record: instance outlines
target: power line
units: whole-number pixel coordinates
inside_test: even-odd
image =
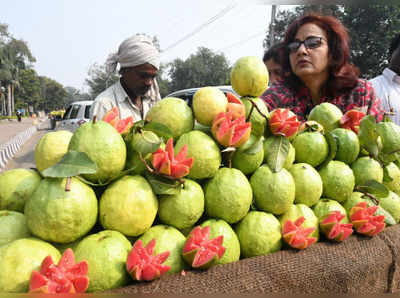
[[[246,42],[257,37],[262,34],[265,34],[265,28],[264,30],[250,36],[246,37],[246,38],[236,42],[223,48],[219,50],[220,52],[225,51],[235,46]]]
[[[162,51],[164,53],[174,47],[191,37],[212,23],[222,17],[230,11],[235,7],[237,6],[236,1],[233,1],[214,16],[211,18],[206,22],[199,26],[193,31],[172,44]]]

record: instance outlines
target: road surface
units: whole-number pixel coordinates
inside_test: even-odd
[[[34,155],[34,151],[37,143],[42,136],[48,132],[50,132],[49,127],[49,121],[47,120],[44,122],[40,123],[38,129],[24,144],[11,160],[9,160],[6,166],[2,171],[18,168],[35,168]],[[11,138],[15,132],[10,132],[10,126],[9,129],[4,131],[7,132],[9,138]],[[1,135],[2,139],[6,139],[5,132],[3,136],[3,131],[2,129]],[[25,128],[29,128],[32,124],[25,126]],[[0,128],[3,129],[3,127],[1,124]]]

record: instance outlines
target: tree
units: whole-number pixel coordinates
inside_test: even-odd
[[[44,110],[47,112],[60,108],[64,107],[66,105],[67,93],[63,86],[59,83],[54,80],[44,76],[39,76],[41,86],[40,91],[41,96],[42,100],[38,105],[37,109]]]
[[[20,70],[19,75],[19,86],[16,90],[15,94],[16,102],[16,108],[27,108],[27,106],[31,106],[35,109],[37,108],[42,100],[40,96],[40,90],[41,86],[39,77],[34,69],[27,68],[29,69],[24,69]]]
[[[106,65],[100,65],[95,63],[89,68],[88,75],[89,77],[84,80],[89,87],[89,93],[91,98],[94,99],[99,94],[116,82],[120,77],[116,74],[110,74],[106,72]]]
[[[0,24],[0,83],[7,86],[8,100],[8,115],[12,114],[14,110],[14,89],[19,86],[19,74],[20,70],[31,67],[31,63],[36,61],[25,41],[13,38],[8,32],[8,25],[4,24]]]
[[[224,54],[217,54],[204,47],[199,47],[196,54],[191,54],[189,58],[184,61],[178,58],[169,64],[169,75],[171,80],[170,85],[170,91],[174,91],[182,89],[197,87],[210,86],[225,85],[229,84],[230,66]]]
[[[92,100],[91,96],[89,94],[71,86],[68,86],[64,88],[66,92],[66,96],[65,103],[67,104],[77,101]]]
[[[348,29],[351,42],[351,58],[353,63],[360,69],[361,77],[369,79],[381,73],[383,69],[388,64],[388,49],[392,38],[400,32],[400,4],[386,4],[378,3],[376,4],[360,5],[356,3],[341,5],[301,5],[296,7],[295,10],[283,10],[278,13],[274,27],[275,33],[277,40],[283,40],[284,35],[289,24],[297,17],[308,11],[319,11],[323,13],[336,16]],[[270,33],[268,31],[263,46],[265,48],[270,37]]]

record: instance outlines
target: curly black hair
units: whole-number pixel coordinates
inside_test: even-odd
[[[263,56],[263,61],[266,62],[266,61],[272,59],[276,63],[280,63],[280,50],[283,46],[283,42],[280,42],[273,45],[266,51],[265,52]]]
[[[395,50],[399,47],[400,43],[400,33],[392,39],[389,50],[389,58],[390,58]]]

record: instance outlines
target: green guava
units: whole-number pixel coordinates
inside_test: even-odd
[[[313,209],[314,213],[319,220],[320,221],[322,220],[324,216],[325,216],[333,211],[339,211],[346,216],[339,222],[343,224],[348,223],[349,223],[348,213],[347,211],[338,201],[325,198],[321,198],[318,203],[313,206]]]
[[[167,97],[156,103],[148,112],[146,116],[146,120],[155,122],[163,124],[169,128],[173,135],[174,140],[178,138],[183,134],[192,130],[194,125],[194,119],[192,111],[185,101],[179,98],[171,97]]]
[[[40,173],[41,173],[46,169],[54,165],[67,153],[69,144],[71,139],[73,135],[71,132],[64,130],[60,130],[55,132],[49,132],[42,136],[38,142],[35,148],[34,154],[34,158],[36,166]]]
[[[0,210],[0,246],[4,245],[18,239],[23,238],[27,238],[31,236],[31,234],[27,226],[25,215],[19,212],[12,211],[6,210]]]
[[[304,228],[308,228],[312,227],[316,229],[308,236],[311,237],[315,237],[318,242],[319,236],[319,221],[317,217],[311,208],[303,204],[294,204],[290,206],[290,207],[286,212],[279,217],[279,221],[280,221],[282,227],[283,227],[286,221],[290,220],[294,222],[299,218],[303,216],[305,219],[304,223],[301,226]]]
[[[251,133],[258,137],[262,136],[266,133],[266,129],[267,120],[265,117],[269,118],[269,113],[268,109],[266,105],[262,99],[257,97],[242,97],[241,100],[245,107],[246,113],[246,120],[251,110],[253,110],[250,117],[251,129]],[[253,105],[251,101],[258,107],[262,114],[255,108],[252,109]]]
[[[22,239],[18,239],[0,247],[0,293],[26,293],[29,289],[29,283],[31,276],[33,270],[39,271],[42,262],[44,258],[50,255],[55,263],[58,263],[61,256],[58,250],[47,242],[34,238],[24,238]]]
[[[245,175],[239,170],[232,168],[220,168],[214,177],[207,182],[204,189],[205,193],[205,210],[207,215],[212,218],[222,219],[231,224],[237,222],[245,216],[249,211],[253,196],[251,187],[249,182]]]
[[[392,162],[385,166],[385,167],[389,176],[390,176],[392,180],[390,181],[383,181],[383,183],[388,189],[392,191],[398,195],[400,195],[400,170],[396,164]]]
[[[80,181],[79,179],[72,177],[70,183],[70,190],[66,192],[66,186],[67,178],[47,178],[43,179],[36,191],[26,202],[24,211],[26,218],[28,227],[32,234],[47,241],[61,243],[68,243],[74,241],[88,233],[96,223],[98,208],[98,204],[96,196],[92,188]]]
[[[193,165],[187,178],[194,179],[199,179],[210,178],[214,176],[217,172],[220,166],[221,162],[221,153],[217,144],[211,137],[204,133],[200,131],[191,131],[191,132],[184,134],[180,137],[175,145],[175,154],[177,154],[183,147],[186,143],[188,146],[187,157],[193,157],[194,159]]]
[[[144,130],[140,133],[138,132],[134,134],[132,138],[125,139],[127,151],[127,158],[126,160],[125,169],[134,169],[129,173],[132,175],[143,175],[146,169],[145,165],[140,158],[137,150],[140,150],[140,147],[137,145],[143,140],[148,141],[146,142],[156,143],[160,142],[160,139],[153,131]],[[148,153],[149,154],[142,156],[150,165],[151,159],[152,154]],[[165,147],[164,143],[161,144]]]
[[[314,167],[320,165],[327,157],[329,153],[329,147],[327,142],[324,136],[319,132],[304,132],[297,135],[293,142],[293,145],[295,149],[295,161],[298,163],[307,163]]]
[[[383,176],[384,172],[379,162],[372,158],[367,156],[365,157],[361,157],[356,160],[351,166],[351,168],[354,174],[355,180],[355,184],[358,185],[362,184],[369,180],[374,180],[380,183],[384,182],[383,181]]]
[[[336,128],[340,128],[340,120],[343,116],[342,112],[337,106],[330,103],[325,102],[318,105],[313,108],[308,116],[308,120],[313,120],[317,122],[323,126],[325,133],[329,132]]]
[[[387,197],[383,198],[379,198],[379,206],[391,214],[395,221],[398,223],[400,222],[400,197],[395,193],[391,191],[389,191],[389,195]]]
[[[92,161],[96,163],[97,167],[97,172],[94,174],[83,174],[82,176],[86,179],[92,182],[105,182],[119,174],[124,168],[126,160],[126,146],[122,137],[113,126],[106,122],[102,121],[97,121],[94,123],[91,121],[83,124],[76,130],[69,144],[68,150],[72,150],[86,153]]]
[[[280,250],[282,246],[282,242],[281,225],[278,219],[273,214],[260,211],[251,211],[235,226],[235,231],[238,237],[240,243],[241,257],[246,258],[256,256],[266,255]]]
[[[382,152],[386,154],[390,154],[395,152],[396,151],[400,150],[400,127],[396,124],[392,122],[383,122],[383,121],[376,124],[376,130],[380,137],[382,141],[383,149],[382,147]]]
[[[379,202],[384,201],[383,205],[380,203],[379,204],[377,209],[375,215],[384,215],[386,224],[391,225],[398,223],[400,213],[399,212],[398,197],[391,195],[395,193],[390,192],[388,196],[384,199],[379,198]],[[343,203],[343,207],[347,210],[347,214],[350,214],[351,209],[356,205],[361,202],[366,202],[368,206],[376,206],[376,202],[362,193],[358,192],[353,192],[351,196]],[[389,214],[393,218],[391,219],[388,218]],[[389,209],[387,211],[382,205]]]
[[[336,138],[337,146],[337,151],[335,156],[335,160],[341,161],[347,164],[353,163],[357,158],[359,154],[360,150],[360,145],[358,137],[352,130],[341,128],[337,128],[333,130],[332,129],[331,134]]]
[[[253,56],[246,56],[238,59],[235,63],[231,71],[230,75],[230,79],[232,87],[240,96],[248,96],[257,97],[263,94],[268,87],[269,77],[268,71],[263,61],[259,57]]]
[[[284,168],[280,171],[276,173],[272,172],[268,166],[264,164],[254,172],[250,179],[250,182],[253,192],[257,209],[279,215],[287,211],[294,201],[295,197],[295,183],[293,178],[289,172]]]
[[[263,148],[254,154],[250,154],[246,152],[252,145],[260,139],[251,134],[249,140],[235,151],[232,158],[232,167],[236,168],[243,172],[246,175],[253,173],[262,163],[264,158],[264,152]]]
[[[32,195],[39,185],[42,178],[36,170],[18,168],[10,170],[0,173],[0,210],[10,210],[14,211],[23,212],[26,201]]]
[[[184,235],[180,231],[173,227],[165,225],[155,225],[148,230],[139,238],[142,242],[144,248],[152,239],[156,239],[156,243],[154,251],[155,256],[156,255],[169,250],[170,254],[166,261],[162,264],[165,265],[170,266],[170,270],[167,273],[169,274],[181,272],[182,269],[186,268],[184,260],[182,256],[182,252],[186,239]]]
[[[221,258],[217,260],[216,264],[225,264],[238,261],[240,257],[240,245],[239,240],[236,234],[230,225],[226,221],[218,219],[208,219],[201,224],[201,227],[210,226],[210,239],[214,238],[221,235],[224,237],[222,246],[226,249],[224,254]]]
[[[299,163],[292,166],[289,171],[293,178],[295,183],[295,204],[303,204],[310,207],[317,203],[322,195],[323,189],[323,183],[321,178],[317,170],[310,165],[305,163]]]
[[[215,117],[220,113],[226,111],[227,106],[228,102],[226,96],[221,90],[216,87],[209,87],[203,87],[196,91],[193,97],[193,101],[192,106],[195,118],[200,124],[207,126],[211,126]]]
[[[295,160],[295,149],[291,143],[289,143],[289,151],[285,161],[283,167],[284,168],[288,170],[291,168]],[[267,138],[266,138],[263,144],[264,158],[264,162],[267,162],[267,160],[271,153],[271,148],[270,146],[273,141],[277,138],[279,138],[279,136],[271,136]]]
[[[319,171],[323,184],[323,196],[337,201],[342,202],[346,201],[351,195],[353,191],[355,184],[355,178],[351,169],[348,165],[340,161],[332,160],[325,166]]]
[[[161,222],[181,230],[182,229],[191,227],[199,220],[204,211],[205,202],[203,189],[201,187],[197,182],[189,179],[184,179],[184,185],[178,194],[170,195],[158,195],[159,203],[158,215]]]
[[[88,264],[88,276],[90,280],[89,286],[86,292],[101,292],[107,290],[121,287],[127,285],[130,280],[129,274],[126,269],[126,264],[127,258],[132,246],[128,239],[122,234],[117,231],[105,230],[98,233],[87,236],[77,245],[74,252],[76,261],[77,263],[81,261],[86,260]]]
[[[127,175],[120,178],[109,185],[101,197],[99,205],[99,216],[101,225],[106,229],[119,231],[126,236],[139,236],[148,230],[152,225],[155,219],[158,209],[158,201],[150,185],[144,177],[138,175],[134,176]]]

